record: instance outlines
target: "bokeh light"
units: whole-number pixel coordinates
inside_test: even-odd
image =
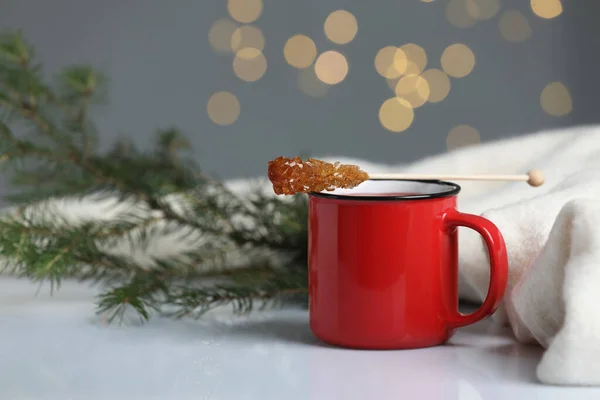
[[[263,4],[262,0],[227,0],[227,9],[231,18],[241,23],[251,23],[255,21],[259,18],[262,13],[263,9]]]
[[[209,43],[214,50],[221,53],[229,53],[232,51],[231,46],[231,41],[234,33],[238,27],[238,26],[235,22],[228,19],[222,19],[214,22],[211,27],[209,31]]]
[[[313,64],[316,58],[317,50],[315,43],[312,39],[305,35],[297,34],[288,39],[284,47],[284,58],[288,64],[296,68],[306,68]]]
[[[450,91],[451,87],[451,83],[450,79],[446,73],[439,69],[432,68],[432,69],[427,70],[421,74],[421,77],[425,79],[428,83],[429,89],[429,96],[427,101],[431,103],[436,103],[440,102],[445,99],[448,95]]]
[[[404,51],[394,46],[386,46],[378,51],[375,57],[375,68],[378,74],[388,79],[394,79],[399,77],[406,71],[407,67],[408,59]]]
[[[298,88],[304,93],[309,96],[314,97],[321,97],[325,96],[328,92],[331,86],[321,81],[317,76],[314,68],[306,68],[299,71],[298,76]]]
[[[245,48],[237,52],[233,62],[233,69],[235,74],[242,80],[249,82],[253,82],[258,80],[266,73],[267,63],[265,58],[260,50],[252,48]]]
[[[429,83],[422,76],[411,74],[402,77],[398,82],[395,88],[395,92],[396,96],[404,99],[409,102],[412,108],[417,108],[422,106],[428,100],[430,93]]]
[[[500,10],[500,0],[465,0],[465,4],[467,12],[473,19],[478,20],[487,20],[493,18]]]
[[[503,38],[511,42],[521,42],[526,40],[531,37],[532,33],[531,27],[525,16],[516,10],[508,10],[503,12],[499,19],[499,29]]]
[[[450,0],[446,6],[446,17],[449,22],[456,27],[461,28],[469,28],[475,25],[477,21],[474,17],[470,15],[468,10],[467,5],[465,0]]]
[[[318,56],[315,65],[315,73],[319,80],[330,85],[334,85],[343,81],[347,75],[348,71],[348,64],[346,58],[340,53],[336,51],[327,51]]]
[[[572,110],[572,100],[568,89],[562,82],[552,82],[545,87],[541,94],[540,99],[541,106],[544,111],[551,116],[560,117],[569,114]]]
[[[262,52],[264,48],[265,44],[265,40],[262,31],[258,28],[254,26],[249,25],[245,25],[236,29],[233,34],[231,38],[231,48],[233,52],[237,52],[245,48],[253,48],[258,50]]]
[[[357,19],[353,14],[345,10],[338,10],[329,14],[324,24],[324,31],[327,38],[332,42],[338,44],[346,44],[353,40],[357,33],[358,29]]]
[[[400,132],[404,131],[410,127],[414,119],[414,111],[410,104],[407,100],[398,97],[394,97],[385,101],[380,108],[379,113],[379,120],[383,127],[388,130],[394,132]]]
[[[560,0],[530,0],[531,8],[534,14],[542,18],[546,19],[550,19],[554,18],[558,16],[562,13],[563,9],[562,4]]]
[[[472,73],[476,64],[475,53],[464,43],[456,43],[447,47],[440,56],[440,68],[426,68],[429,60],[425,49],[414,43],[407,43],[398,47],[392,45],[379,49],[374,60],[375,69],[393,91],[395,96],[386,100],[379,109],[379,120],[384,128],[393,132],[406,131],[414,122],[415,110],[427,103],[439,103],[448,97],[451,89],[451,78],[463,78]],[[223,53],[234,53],[233,70],[238,79],[248,82],[255,82],[263,77],[267,68],[267,61],[263,53],[265,46],[265,38],[261,29],[250,24],[258,20],[263,12],[263,0],[227,0],[227,10],[231,19],[219,19],[213,23],[208,33],[210,46],[216,51]],[[304,34],[295,34],[286,41],[283,50],[285,60],[291,66],[298,69],[297,85],[301,92],[312,97],[324,97],[332,86],[345,80],[349,71],[348,59],[340,52],[335,50],[324,51],[320,55],[313,39]],[[489,20],[499,15],[498,28],[502,37],[509,42],[522,42],[532,37],[532,28],[529,20],[522,12],[512,9],[501,11],[500,0],[448,0],[445,5],[446,17],[451,24],[460,28],[470,28],[480,21]],[[325,36],[330,42],[340,45],[348,44],[354,40],[358,32],[357,18],[347,10],[335,10],[328,15],[323,25]],[[562,82],[551,82],[540,93],[540,105],[546,114],[558,117],[568,115],[573,109],[572,99],[567,87]],[[240,113],[240,104],[236,96],[228,92],[216,92],[210,98],[207,105],[208,116],[217,125],[229,125],[238,120]],[[448,132],[447,145],[449,150],[480,143],[480,133],[470,125],[458,125]],[[546,19],[555,18],[563,13],[562,0],[530,0],[531,9],[536,16]],[[425,3],[432,3],[436,0],[420,0]]]
[[[463,147],[474,145],[480,143],[480,134],[478,130],[468,125],[459,125],[450,130],[447,136],[447,147],[449,151],[454,150]]]
[[[240,112],[240,104],[236,96],[228,92],[223,91],[215,93],[209,98],[207,105],[207,113],[212,122],[218,125],[231,125],[239,118]]]
[[[443,52],[441,58],[441,66],[445,73],[454,78],[461,78],[470,74],[475,66],[475,56],[468,46],[460,43],[456,43],[447,47]]]
[[[421,47],[413,43],[409,43],[401,46],[400,48],[404,53],[408,61],[404,74],[413,74],[417,75],[421,73],[425,68],[427,64],[427,56],[425,50]]]

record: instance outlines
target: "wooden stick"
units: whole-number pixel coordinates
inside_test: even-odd
[[[369,179],[374,180],[412,179],[413,180],[476,180],[489,181],[525,181],[530,185],[536,187],[541,186],[545,180],[543,172],[539,170],[532,170],[525,174],[485,175],[438,175],[430,174],[432,175],[392,174],[369,174]]]

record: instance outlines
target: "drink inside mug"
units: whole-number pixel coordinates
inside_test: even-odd
[[[325,191],[312,194],[337,197],[344,197],[348,196],[355,197],[373,198],[410,199],[414,199],[435,198],[456,195],[460,190],[460,186],[451,182],[435,181],[392,180],[368,180],[351,189],[340,189],[338,188],[333,191]]]

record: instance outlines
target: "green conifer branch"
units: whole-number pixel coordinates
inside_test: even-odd
[[[57,289],[66,278],[98,284],[103,289],[98,299],[98,312],[109,320],[123,317],[130,308],[144,321],[156,313],[175,317],[198,316],[215,307],[229,304],[239,313],[287,301],[306,303],[307,279],[307,206],[305,197],[300,196],[284,201],[261,192],[260,188],[247,195],[236,194],[223,183],[206,176],[192,158],[192,149],[186,137],[174,127],[159,131],[153,149],[141,150],[126,138],[119,139],[108,151],[98,151],[98,133],[90,116],[91,108],[105,101],[106,78],[89,66],[79,65],[67,68],[50,83],[44,82],[41,65],[35,60],[33,49],[18,31],[0,34],[0,163],[16,192],[4,196],[17,207],[0,214],[0,256],[5,260],[0,272],[40,282],[48,281]],[[128,210],[104,220],[93,219],[74,222],[62,216],[53,204],[79,199],[90,201],[111,199]],[[151,244],[170,236],[191,246],[173,255],[150,256]],[[125,243],[129,246],[126,252],[116,250]],[[133,257],[133,253],[146,254],[147,258]],[[232,254],[240,255],[235,261],[230,258]]]

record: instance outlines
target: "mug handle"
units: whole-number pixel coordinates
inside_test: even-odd
[[[508,277],[508,260],[505,242],[501,233],[497,227],[489,220],[480,216],[460,212],[454,209],[447,211],[444,217],[444,224],[446,228],[466,227],[474,230],[480,234],[483,238],[488,250],[490,265],[490,278],[487,296],[479,309],[472,313],[465,315],[457,311],[454,315],[450,316],[448,323],[453,328],[458,328],[475,323],[491,315],[496,311],[503,299],[506,288]]]

